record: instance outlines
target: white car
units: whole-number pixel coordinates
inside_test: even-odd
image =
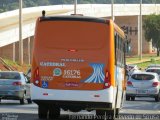
[[[152,67],[156,68],[154,67],[159,68],[160,68],[160,64],[152,64],[148,66],[147,69],[150,68],[154,68]]]
[[[159,77],[157,73],[147,72],[136,72],[132,74],[129,78],[127,82],[126,93],[126,100],[130,100],[130,98],[133,102],[135,99],[135,97],[154,97],[156,102],[160,101],[160,84]]]
[[[22,72],[14,71],[0,71],[0,101],[1,103],[1,99],[5,99],[18,100],[20,101],[20,104],[24,104],[24,103],[25,98],[28,102],[28,103],[32,103],[31,99],[30,90],[30,84],[28,80]]]
[[[160,78],[160,67],[151,67],[149,68],[144,71],[149,72],[157,73],[159,76]]]

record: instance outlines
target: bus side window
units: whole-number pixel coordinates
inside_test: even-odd
[[[117,48],[118,47],[117,43],[118,45],[117,35],[116,31],[114,36],[115,46],[115,65],[117,65]]]
[[[119,46],[118,34],[116,34],[116,65],[120,64],[119,63],[118,60],[119,62],[119,56],[118,58],[119,51],[118,44]]]
[[[120,52],[121,42],[119,34],[118,36],[118,66],[122,65],[121,64],[121,50]]]

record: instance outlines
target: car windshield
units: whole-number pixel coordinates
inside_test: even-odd
[[[8,79],[19,80],[21,78],[19,73],[13,72],[0,72],[0,79]]]
[[[135,74],[131,76],[133,78],[131,79],[140,80],[151,80],[155,78],[155,76],[154,75],[144,74]]]
[[[146,71],[149,72],[153,72],[158,74],[159,76],[160,74],[160,69],[150,69]]]

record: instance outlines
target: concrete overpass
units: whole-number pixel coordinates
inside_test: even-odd
[[[19,30],[18,23],[19,17],[19,13],[18,9],[13,11],[2,13],[0,15],[0,55],[7,58],[13,58],[13,60],[17,60],[18,56],[17,49],[19,37]],[[74,10],[74,6],[72,5],[55,5],[51,6],[44,6],[28,8],[24,8],[23,11],[23,34],[22,36],[24,40],[24,49],[27,49],[24,52],[26,58],[31,50],[29,49],[32,48],[32,41],[34,34],[35,23],[37,16],[41,16],[41,12],[42,10],[46,10],[46,14],[49,16],[56,15],[68,15],[73,14]],[[137,46],[138,42],[138,22],[140,11],[140,5],[138,4],[114,4],[114,9],[115,21],[119,26],[123,27],[127,34],[131,34],[127,36],[132,40],[133,48],[134,48],[132,53],[137,54],[137,47],[136,50],[134,46]],[[106,17],[111,17],[111,5],[109,4],[79,4],[77,7],[77,12],[78,14],[82,14],[87,16]],[[153,14],[159,14],[160,12],[160,4],[143,4],[142,7],[142,14],[143,16]],[[14,52],[13,53],[8,51],[12,50]]]

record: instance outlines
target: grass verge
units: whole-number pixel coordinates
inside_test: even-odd
[[[141,67],[143,71],[145,68],[148,68],[146,67],[152,64],[160,64],[160,60],[152,61],[153,60],[150,61],[139,63],[137,65],[140,69]]]
[[[146,68],[148,67],[146,66],[149,66],[151,64],[160,64],[160,57],[156,57],[158,56],[155,54],[145,54],[142,56],[142,60],[139,59],[139,56],[137,56],[127,57],[126,62],[127,60],[127,64],[135,64],[140,68],[143,70]]]
[[[14,62],[11,60],[7,59],[3,59],[6,63],[6,64],[10,66],[16,71],[20,71],[26,73],[26,72],[30,67],[30,65],[26,64],[20,65],[16,62]]]

